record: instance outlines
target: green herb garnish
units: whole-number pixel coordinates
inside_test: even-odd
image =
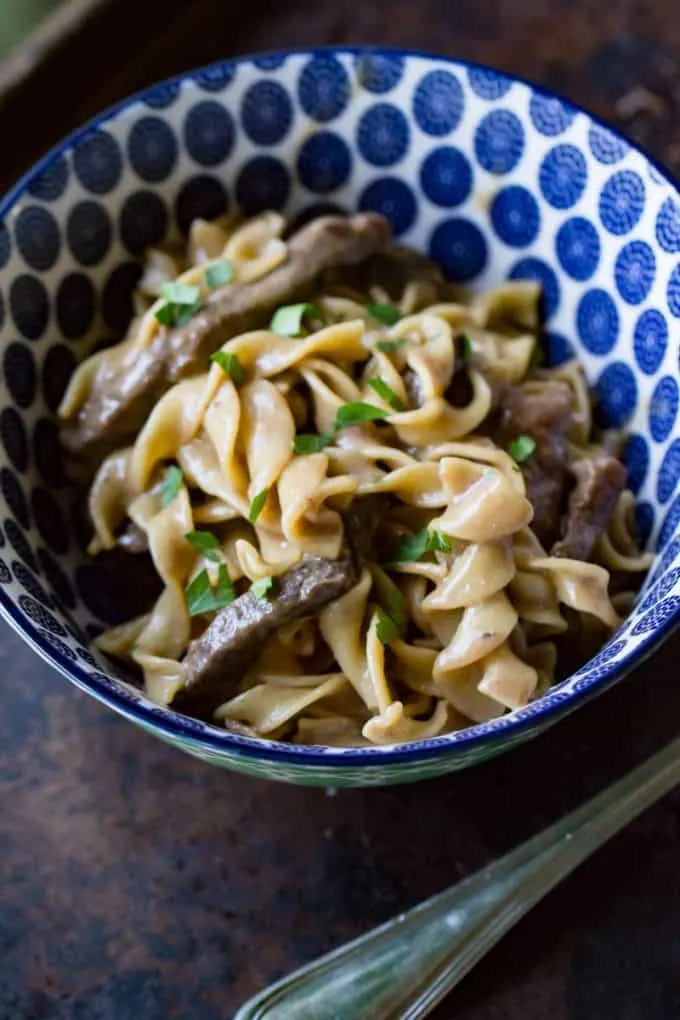
[[[367,382],[371,388],[397,412],[402,412],[406,409],[404,403],[386,381],[380,377],[374,377]]]
[[[310,454],[322,451],[328,445],[333,442],[335,435],[332,433],[322,433],[318,434],[299,434],[294,437],[293,444],[293,449],[296,454]]]
[[[387,645],[398,639],[400,635],[400,631],[395,621],[379,606],[376,612],[377,616],[376,633],[378,638],[383,644]]]
[[[267,594],[274,586],[274,577],[268,576],[256,580],[252,582],[249,589],[254,598],[259,599],[265,598]]]
[[[176,282],[165,282],[160,286],[160,295],[163,299],[163,304],[156,310],[155,315],[158,321],[167,326],[184,326],[202,306],[200,298],[200,288]]]
[[[337,431],[341,429],[373,421],[384,420],[387,415],[385,411],[371,404],[360,401],[355,401],[343,405],[337,410],[334,428]]]
[[[512,458],[518,463],[523,463],[533,454],[536,448],[536,441],[531,437],[527,435],[521,435],[512,440],[508,447],[507,451]]]
[[[173,465],[166,470],[161,484],[160,497],[162,507],[167,508],[172,502],[177,495],[182,485],[183,479],[182,473],[180,469],[177,465]]]
[[[530,368],[539,368],[545,363],[546,357],[544,349],[537,343],[533,349],[530,360]]]
[[[231,281],[233,277],[233,267],[230,261],[225,259],[213,263],[206,268],[205,275],[206,284],[211,288],[216,288]]]
[[[384,353],[390,353],[396,351],[407,343],[407,338],[398,338],[400,339],[379,341],[375,344],[377,349]]]
[[[185,534],[185,539],[199,552],[207,559],[213,562],[219,562],[219,557],[216,551],[219,547],[220,543],[216,536],[207,531],[194,530]]]
[[[473,354],[473,350],[471,341],[468,335],[464,333],[462,333],[459,338],[459,359],[462,365],[470,362]]]
[[[233,381],[235,385],[240,385],[244,382],[245,374],[243,367],[236,354],[229,352],[220,350],[215,352],[211,355],[211,360],[219,366]]]
[[[397,545],[393,554],[391,561],[395,563],[404,562],[417,562],[429,553],[439,552],[450,553],[452,548],[450,541],[441,531],[425,527],[413,535],[404,537]]]
[[[221,563],[218,572],[218,580],[216,590],[212,586],[207,569],[203,569],[186,587],[185,594],[189,614],[193,616],[222,609],[233,601],[235,597],[235,592],[226,565]]]
[[[299,336],[302,329],[303,319],[306,315],[322,318],[322,312],[316,305],[308,303],[300,303],[279,308],[274,314],[270,323],[270,329],[275,333],[282,336],[293,337]]]
[[[371,303],[366,306],[368,311],[371,316],[384,325],[391,326],[395,325],[402,317],[400,310],[393,305],[385,303]]]
[[[249,508],[248,519],[251,524],[255,524],[259,517],[266,503],[269,490],[265,488],[254,497]]]

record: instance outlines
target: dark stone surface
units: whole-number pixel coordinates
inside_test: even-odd
[[[220,771],[183,756],[108,712],[51,671],[3,625],[0,634],[0,1020],[224,1020],[261,985],[475,870],[602,788],[676,734],[680,717],[677,638],[631,678],[526,747],[476,769],[418,786],[325,794],[323,790],[276,786]],[[557,88],[627,128],[672,165],[680,166],[680,19],[666,0],[619,0],[610,6],[591,0],[435,0],[310,5],[306,0],[253,3],[230,22],[224,0],[189,4],[148,0],[135,23],[124,17],[107,29],[107,47],[72,65],[68,84],[79,98],[53,118],[40,118],[27,102],[21,112],[45,149],[57,134],[122,94],[167,74],[232,52],[311,43],[371,41],[441,50],[488,62]],[[671,1020],[680,1017],[680,796],[675,792],[648,812],[553,893],[486,958],[435,1014],[440,1020]],[[117,52],[118,74],[107,73],[108,52]]]

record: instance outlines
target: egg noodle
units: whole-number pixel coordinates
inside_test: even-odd
[[[244,674],[228,678],[225,697],[210,718],[231,729],[266,738],[325,745],[393,744],[435,737],[526,705],[554,683],[559,641],[570,628],[595,628],[603,641],[631,602],[624,585],[610,586],[610,574],[624,577],[647,568],[650,559],[639,552],[632,531],[633,496],[625,490],[589,561],[550,555],[535,536],[522,466],[532,456],[530,435],[504,448],[488,433],[497,387],[521,384],[536,369],[539,287],[533,282],[513,282],[466,300],[449,287],[447,300],[431,303],[427,289],[414,280],[396,300],[378,287],[363,292],[341,284],[315,293],[308,303],[278,310],[270,326],[227,338],[207,371],[181,380],[162,395],[130,446],[116,450],[102,462],[89,491],[93,555],[114,548],[123,527],[134,527],[143,540],[164,587],[146,614],[107,631],[96,641],[100,650],[140,670],[149,697],[170,705],[185,683],[186,650],[235,599],[275,599],[284,574],[309,557],[336,560],[349,545],[364,544],[350,587],[320,610],[284,625],[270,636]],[[77,415],[106,359],[130,365],[160,329],[169,303],[201,301],[212,288],[262,278],[287,259],[283,219],[268,212],[244,223],[195,221],[186,252],[150,251],[136,296],[136,314],[122,343],[93,355],[76,370],[59,412],[67,420]],[[569,454],[575,462],[594,448],[590,395],[578,365],[569,363],[539,375],[567,383],[574,398]],[[363,506],[365,535],[352,535],[349,513]],[[465,381],[464,401],[450,397],[454,376]]]

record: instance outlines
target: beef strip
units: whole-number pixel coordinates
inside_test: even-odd
[[[273,310],[279,305],[307,295],[317,274],[328,267],[357,264],[383,249],[390,241],[390,226],[382,216],[370,212],[350,217],[322,217],[305,226],[288,241],[288,258],[282,265],[266,276],[254,282],[230,285],[214,293],[200,311],[184,326],[172,329],[160,328],[147,348],[139,353],[132,368],[112,351],[106,365],[99,370],[88,398],[74,421],[66,424],[63,430],[63,442],[74,453],[100,457],[116,446],[124,445],[140,428],[163,392],[179,379],[208,367],[210,354],[230,337],[266,324]]]
[[[382,251],[369,257],[361,266],[354,265],[331,271],[323,280],[331,287],[338,283],[361,292],[370,291],[374,286],[384,289],[392,300],[397,301],[401,298],[408,284],[414,283],[419,285],[420,304],[424,307],[440,300],[446,286],[446,281],[439,266],[433,260],[419,252],[397,244],[390,244]]]
[[[351,556],[347,554],[336,560],[314,557],[307,557],[281,577],[277,594],[269,599],[258,599],[248,592],[240,596],[217,614],[201,637],[191,642],[183,662],[185,669],[184,687],[175,698],[173,706],[195,715],[208,716],[235,692],[239,680],[256,660],[266,642],[281,626],[315,613],[347,591],[356,580],[355,567]]]
[[[559,535],[561,511],[567,480],[567,435],[573,411],[572,390],[566,382],[548,379],[539,381],[535,380],[508,389],[502,398],[499,417],[492,436],[504,449],[518,436],[527,435],[536,442],[535,452],[521,466],[527,489],[527,496],[534,509],[532,528],[543,545],[549,548]]]
[[[601,454],[574,463],[571,469],[576,478],[576,484],[570,495],[563,537],[552,547],[552,554],[556,556],[585,560],[589,558],[596,541],[608,523],[626,483],[626,470],[623,464],[612,456]]]

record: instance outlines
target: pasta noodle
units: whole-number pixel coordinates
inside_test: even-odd
[[[112,550],[132,526],[163,587],[146,613],[102,634],[97,646],[139,672],[149,697],[241,732],[272,739],[347,746],[392,744],[434,737],[521,708],[555,682],[561,641],[584,627],[603,637],[618,625],[636,577],[650,565],[634,539],[633,497],[624,487],[623,469],[593,428],[590,392],[576,363],[546,370],[535,363],[541,346],[536,284],[512,282],[464,302],[423,260],[395,287],[362,273],[362,265],[320,271],[307,302],[264,309],[252,329],[223,331],[209,359],[167,385],[129,441],[114,441],[90,483],[91,554]],[[200,309],[219,298],[243,295],[290,265],[294,246],[278,213],[266,213],[247,221],[193,222],[186,251],[150,250],[135,298],[136,315],[120,344],[91,356],[75,372],[59,411],[66,422],[75,422],[111,378],[142,372],[146,355],[178,342]],[[402,268],[416,255],[386,249]]]

